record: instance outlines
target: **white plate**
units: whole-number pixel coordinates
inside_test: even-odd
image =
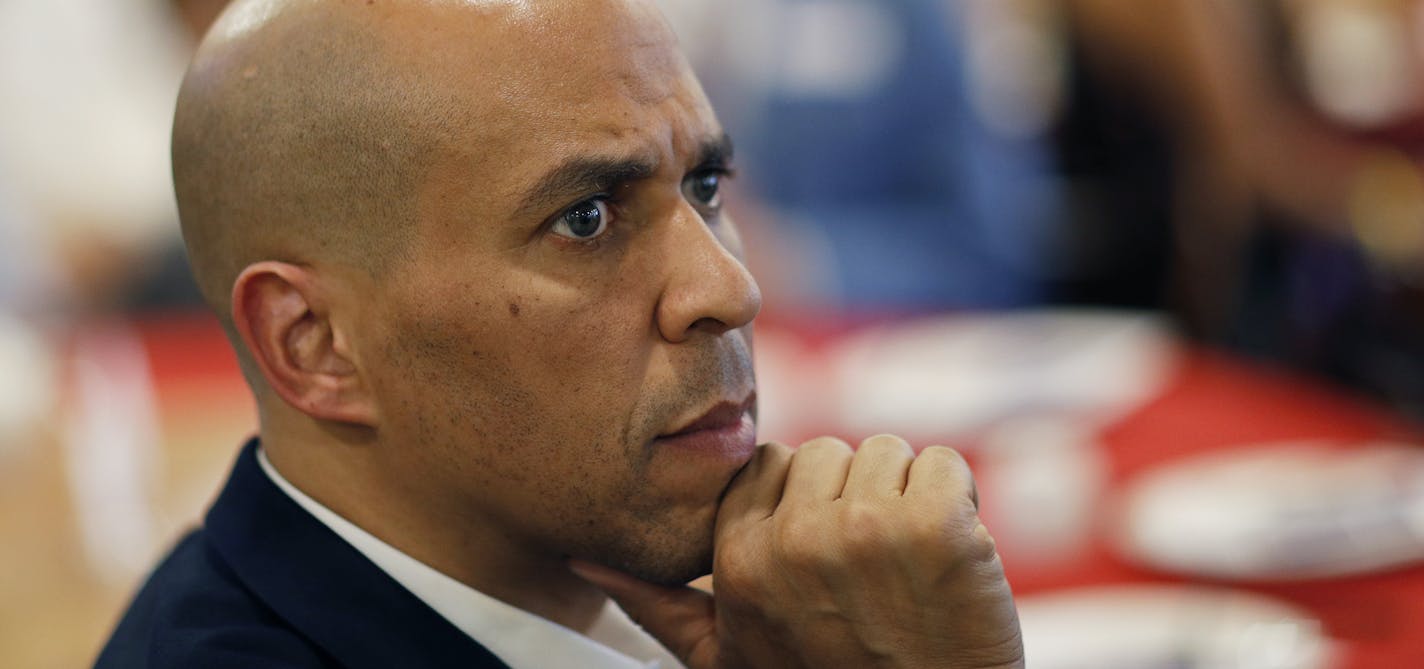
[[[1333,449],[1322,443],[1294,443],[1209,454],[1166,465],[1128,482],[1116,504],[1114,541],[1127,558],[1148,566],[1177,573],[1232,579],[1292,580],[1357,574],[1424,560],[1424,447],[1394,444],[1367,444]]]
[[[894,431],[947,438],[973,432],[1005,419],[1040,413],[1110,420],[1159,394],[1172,367],[1173,337],[1157,317],[1129,312],[1062,310],[956,315],[879,328],[851,337],[831,351],[834,405],[845,428],[854,432]]]
[[[1330,640],[1322,634],[1319,621],[1306,612],[1282,602],[1251,593],[1186,586],[1146,586],[1127,585],[1079,589],[1057,593],[1020,597],[1018,605],[1028,667],[1035,669],[1328,669],[1335,654]]]

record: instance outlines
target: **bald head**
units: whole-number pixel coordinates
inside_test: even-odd
[[[429,93],[379,56],[385,47],[379,31],[335,2],[236,2],[203,44],[180,93],[173,134],[175,185],[185,239],[200,288],[226,324],[229,294],[237,272],[254,261],[270,259],[300,264],[331,263],[378,272],[399,249],[412,220],[412,195],[429,139],[421,127],[421,103]]]
[[[434,168],[441,159],[509,161],[528,157],[502,154],[498,144],[513,132],[508,103],[512,98],[562,94],[560,90],[531,92],[530,80],[544,79],[582,58],[579,29],[593,15],[627,30],[634,48],[665,50],[674,39],[652,3],[623,0],[235,0],[216,23],[200,47],[180,92],[173,132],[175,186],[185,241],[200,289],[229,328],[230,290],[242,268],[261,260],[328,266],[378,277],[407,251]]]
[[[239,0],[230,6],[202,44],[180,92],[173,133],[175,185],[185,240],[200,288],[225,324],[230,324],[229,297],[233,282],[244,267],[265,259],[379,275],[405,251],[416,224],[421,187],[435,162],[458,144],[458,152],[479,151],[468,143],[470,125],[484,122],[468,103],[477,92],[453,90],[452,81],[430,65],[440,59],[438,25],[457,11],[468,39],[472,28],[490,37],[506,32],[489,28],[518,21],[526,2],[483,2],[292,0]],[[466,44],[465,50],[507,50],[510,44]]]

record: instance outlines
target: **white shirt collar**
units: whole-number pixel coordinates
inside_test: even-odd
[[[581,667],[589,669],[681,669],[681,663],[626,616],[612,601],[608,602],[585,634],[580,633],[486,595],[418,561],[363,530],[297,489],[277,472],[260,448],[257,457],[262,470],[284,493],[422,601],[514,669],[540,669],[550,667]]]

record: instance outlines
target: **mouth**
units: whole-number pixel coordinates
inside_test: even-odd
[[[704,453],[736,460],[745,460],[750,458],[755,449],[755,420],[752,415],[756,397],[754,392],[739,401],[725,400],[716,404],[696,418],[671,431],[655,438],[654,442],[665,447]]]

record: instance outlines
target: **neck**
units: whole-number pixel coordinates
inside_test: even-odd
[[[587,631],[605,605],[606,595],[569,571],[562,556],[549,554],[503,532],[485,517],[451,513],[422,502],[426,496],[417,488],[393,483],[409,477],[391,476],[389,467],[374,454],[379,448],[373,444],[326,443],[323,439],[294,439],[271,436],[264,430],[262,446],[273,467],[298,490],[378,539],[418,561],[485,594],[576,631]]]

